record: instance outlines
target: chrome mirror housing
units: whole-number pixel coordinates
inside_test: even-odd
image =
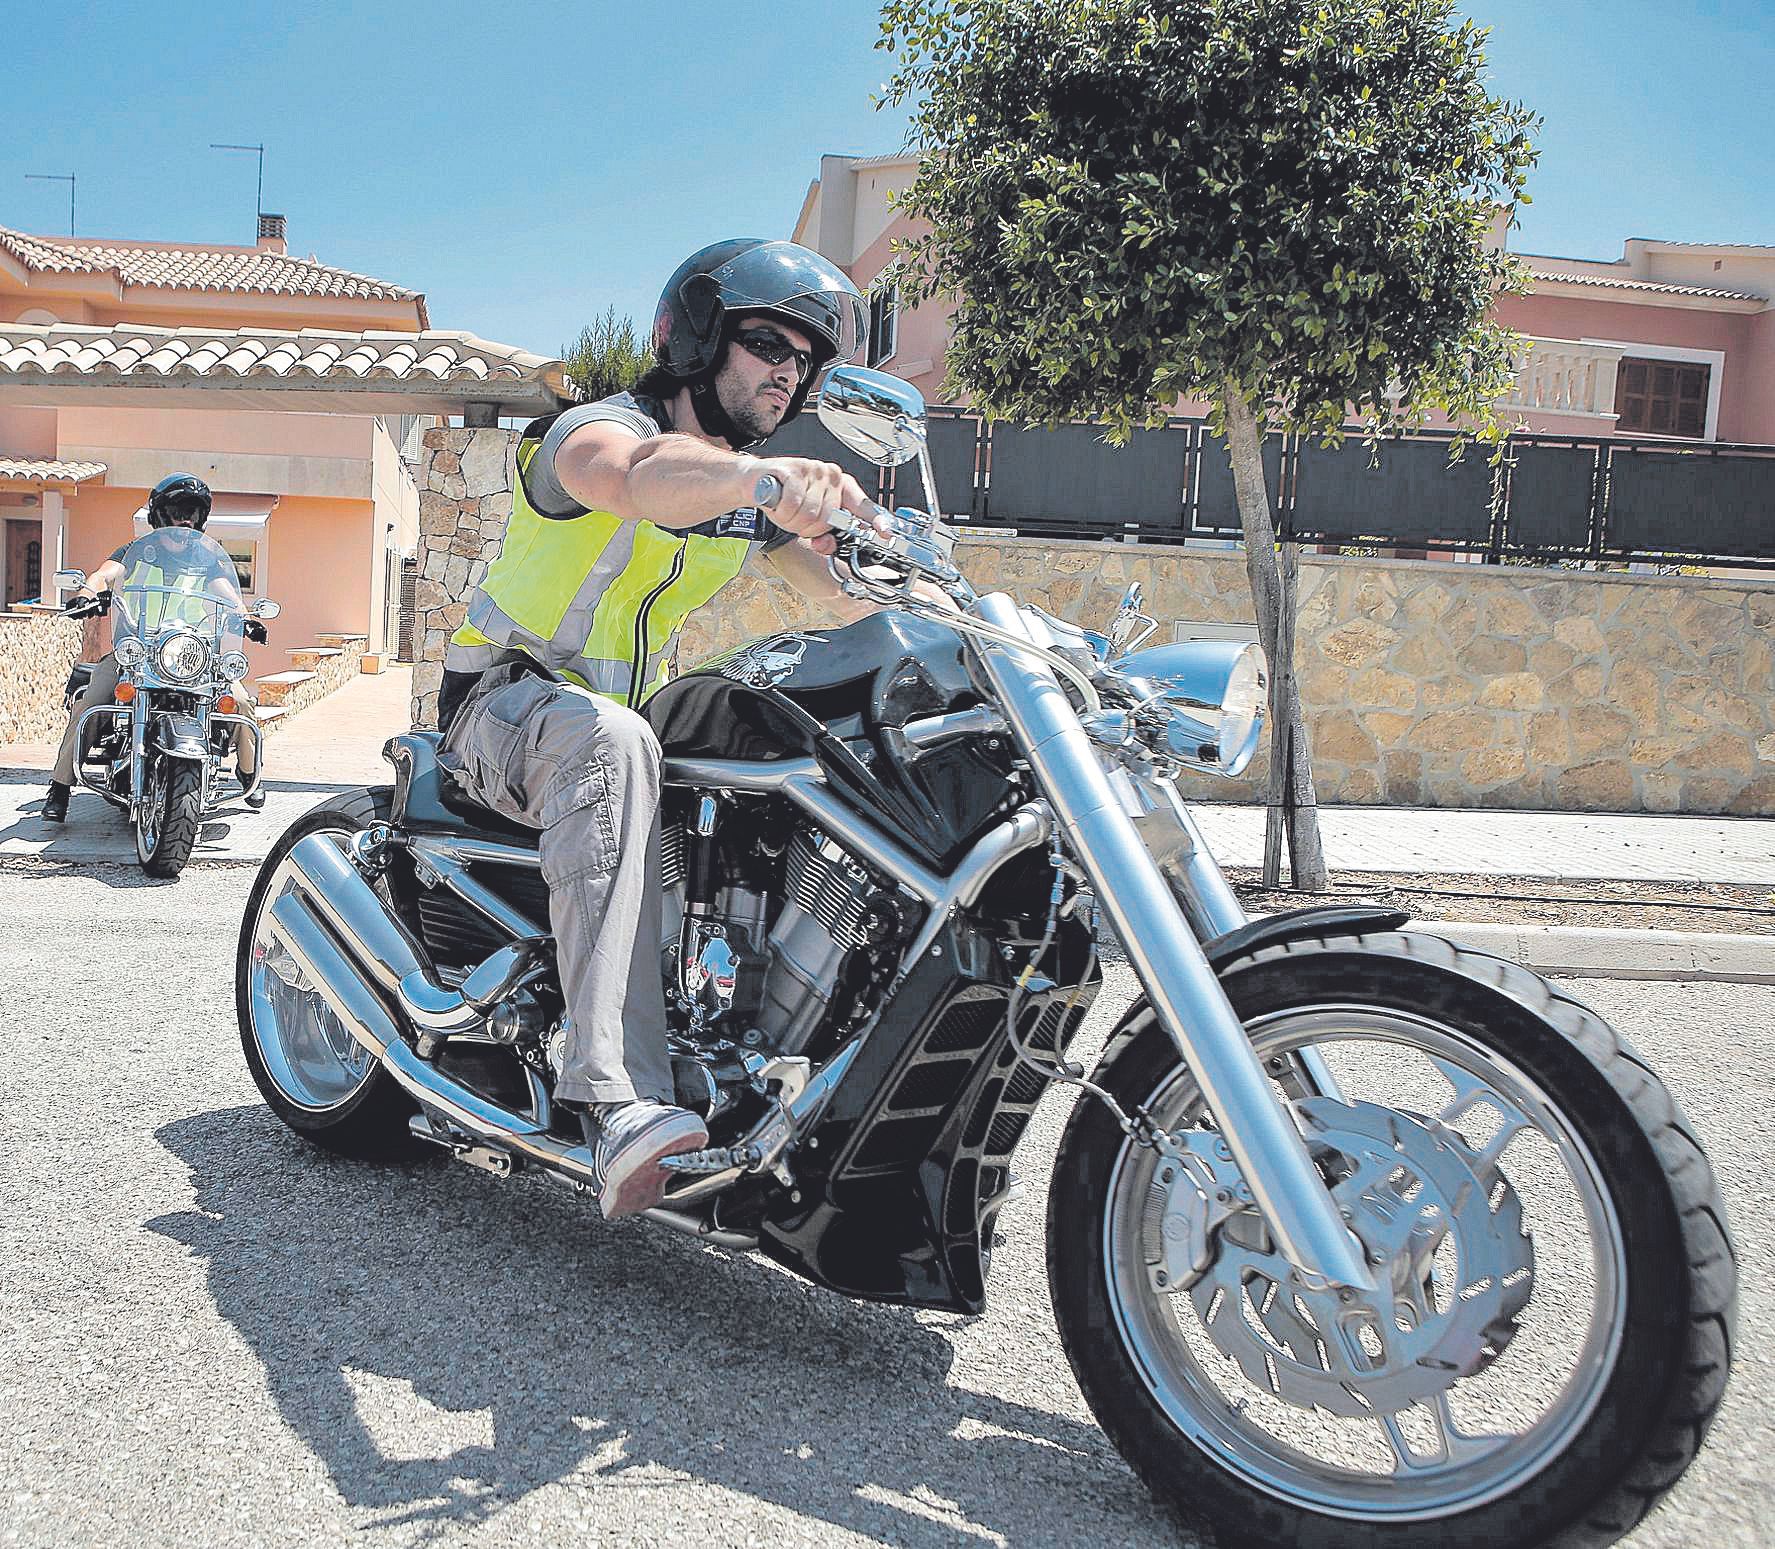
[[[925,444],[925,405],[921,393],[903,380],[866,368],[844,365],[828,372],[817,403],[820,422],[845,446],[877,465],[892,467],[919,456]]]
[[[77,567],[55,571],[52,577],[53,585],[59,590],[74,590],[85,584],[87,574]]]
[[[275,619],[281,612],[281,605],[270,599],[260,599],[253,604],[251,611],[256,618],[263,619]]]

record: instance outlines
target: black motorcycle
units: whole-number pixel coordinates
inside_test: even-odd
[[[679,1100],[707,1116],[711,1147],[679,1158],[656,1222],[735,1250],[755,1250],[838,1293],[979,1313],[1014,1155],[1038,1102],[1058,1083],[1081,1089],[1055,1162],[1047,1222],[1051,1291],[1063,1344],[1097,1420],[1155,1493],[1240,1546],[1605,1544],[1630,1529],[1694,1457],[1726,1386],[1735,1295],[1733,1255],[1708,1161],[1656,1076],[1598,1016],[1527,970],[1406,929],[1403,915],[1337,906],[1247,920],[1178,792],[1184,773],[1235,775],[1255,752],[1266,672],[1256,647],[1216,642],[1152,645],[1134,593],[1101,635],[968,585],[940,520],[902,510],[890,536],[846,530],[847,585],[893,607],[849,628],[786,633],[697,667],[650,697],[643,710],[665,747],[663,974]],[[413,733],[388,744],[396,781],[325,805],[291,827],[263,866],[242,921],[236,992],[245,1055],[265,1099],[292,1130],[336,1152],[369,1159],[434,1146],[499,1177],[526,1167],[589,1192],[594,1160],[552,1097],[563,1019],[535,833],[470,804],[438,767],[436,737]],[[852,448],[890,465],[916,456],[936,511],[918,396],[896,379],[845,367],[828,375],[820,418]],[[1101,982],[1098,947],[1112,932],[1143,987],[1089,1075],[1068,1052]],[[953,613],[919,600],[914,581],[948,592]]]

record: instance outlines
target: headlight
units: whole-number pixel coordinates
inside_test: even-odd
[[[138,666],[145,660],[148,650],[141,640],[133,636],[128,636],[116,641],[114,648],[114,657],[119,668],[128,669]]]
[[[1252,643],[1196,641],[1153,647],[1131,653],[1117,667],[1130,681],[1128,686],[1147,703],[1139,717],[1137,735],[1154,752],[1196,769],[1228,776],[1237,775],[1248,765],[1257,747],[1263,723],[1267,690],[1267,666],[1261,648]]]
[[[199,677],[207,666],[210,656],[209,646],[200,636],[187,632],[177,632],[161,640],[156,653],[157,666],[162,675],[175,682],[190,682]]]
[[[236,651],[224,655],[219,663],[221,674],[231,682],[244,681],[250,666],[248,658],[244,653]]]

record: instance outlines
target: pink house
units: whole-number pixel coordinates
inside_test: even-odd
[[[463,333],[431,329],[424,297],[414,290],[287,253],[283,217],[266,215],[255,246],[52,238],[0,230],[0,603],[9,608],[36,597],[55,602],[50,576],[65,565],[90,570],[135,532],[148,490],[171,470],[196,472],[217,494],[210,530],[232,555],[248,596],[273,595],[285,608],[272,646],[253,648],[255,677],[287,667],[289,653],[330,635],[363,636],[371,665],[395,650],[401,559],[416,549],[421,505],[413,473],[423,428],[451,415],[481,425],[558,408],[569,394],[560,363]]]
[[[1532,294],[1500,298],[1496,315],[1531,341],[1508,408],[1530,430],[1597,436],[1664,437],[1732,443],[1775,444],[1775,247],[1724,246],[1631,239],[1616,263],[1522,254],[1532,279]],[[875,157],[824,156],[801,209],[793,235],[845,268],[872,301],[869,361],[908,379],[932,402],[949,401],[942,387],[950,308],[941,302],[901,308],[889,266],[894,242],[916,229],[888,203],[916,174],[918,157],[906,154]]]

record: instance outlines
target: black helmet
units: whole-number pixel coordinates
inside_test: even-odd
[[[665,286],[657,308],[652,340],[655,363],[669,376],[691,386],[698,415],[712,433],[723,434],[732,428],[715,400],[711,382],[722,364],[728,339],[727,318],[740,314],[770,314],[810,336],[814,366],[793,394],[780,423],[785,425],[800,412],[815,377],[828,364],[851,358],[865,336],[866,308],[855,286],[840,269],[815,252],[789,241],[742,238],[723,241],[700,250],[680,266]]]
[[[179,472],[162,479],[151,492],[147,507],[149,527],[157,529],[169,525],[174,510],[195,509],[196,517],[193,526],[200,531],[205,527],[212,508],[212,494],[206,483],[194,475]]]

